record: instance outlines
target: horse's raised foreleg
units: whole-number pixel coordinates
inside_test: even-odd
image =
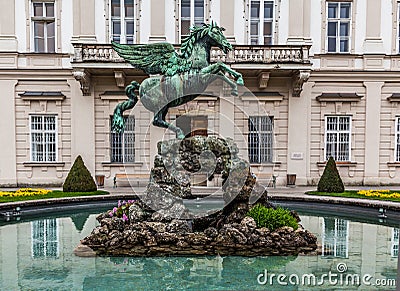
[[[201,72],[203,74],[218,74],[219,72],[223,72],[223,73],[227,72],[228,73],[236,79],[236,83],[239,85],[244,85],[242,74],[232,69],[228,66],[225,64],[221,62],[218,62],[218,63],[210,65],[202,69]]]
[[[179,139],[183,139],[185,136],[182,130],[179,128],[170,123],[168,123],[165,119],[166,115],[168,112],[169,107],[166,106],[164,107],[154,115],[153,124],[154,126],[166,128],[171,130],[174,131]]]
[[[136,81],[132,81],[131,84],[126,87],[125,91],[127,96],[128,96],[129,100],[122,102],[118,104],[117,105],[114,110],[112,124],[112,130],[113,130],[119,133],[123,131],[125,122],[122,114],[126,110],[130,109],[134,107],[138,101],[138,99],[134,91],[139,88],[140,84]]]

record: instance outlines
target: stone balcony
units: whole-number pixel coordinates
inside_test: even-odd
[[[233,68],[240,71],[244,76],[254,76],[258,78],[259,84],[259,88],[266,88],[271,75],[277,74],[293,78],[293,96],[299,96],[303,84],[308,78],[310,74],[312,65],[310,61],[309,51],[310,45],[274,45],[268,46],[234,45],[232,51],[225,55],[219,48],[212,48],[211,53],[211,62],[214,63],[220,61],[229,65]],[[74,55],[71,60],[75,78],[80,81],[82,90],[86,96],[90,93],[90,89],[91,76],[98,74],[104,74],[105,70],[115,75],[116,80],[118,87],[124,87],[125,81],[125,75],[132,73],[133,67],[118,56],[110,44],[80,44],[74,43]],[[180,46],[176,46],[177,51]]]
[[[306,45],[300,46],[287,45],[261,46],[238,45],[234,45],[232,51],[225,55],[219,48],[212,48],[211,55],[211,62],[216,62],[221,61],[225,63],[232,64],[246,63],[251,64],[272,64],[285,63],[310,64],[309,53],[310,46]],[[74,44],[74,52],[73,63],[103,62],[104,63],[124,63],[124,60],[118,56],[116,52],[113,50],[111,44]],[[179,49],[178,45],[175,49]]]

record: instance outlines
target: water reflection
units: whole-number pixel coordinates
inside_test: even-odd
[[[95,215],[83,214],[66,217],[52,217],[2,226],[0,228],[0,290],[170,290],[209,289],[230,290],[234,289],[271,290],[309,290],[310,286],[277,285],[267,286],[257,284],[257,276],[265,270],[270,274],[294,274],[300,277],[304,274],[313,274],[318,278],[329,272],[337,272],[338,264],[345,264],[347,268],[346,274],[370,274],[375,278],[386,279],[395,279],[397,274],[397,261],[399,245],[399,228],[357,222],[335,217],[301,216],[304,227],[315,233],[322,246],[322,256],[276,257],[260,257],[254,258],[213,256],[209,257],[123,258],[125,257],[80,258],[73,255],[72,251],[81,238],[89,234],[96,224]],[[344,290],[377,290],[376,286],[344,286]],[[314,291],[330,289],[329,285],[312,287]],[[393,290],[396,288],[386,286],[381,290]]]

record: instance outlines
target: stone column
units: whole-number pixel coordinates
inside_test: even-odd
[[[1,6],[0,13],[0,51],[4,52],[8,51],[17,52],[17,42],[15,32],[15,0],[0,0],[0,8]]]
[[[94,178],[95,172],[95,116],[94,93],[92,90],[89,96],[83,96],[81,91],[79,82],[71,79],[69,82],[71,89],[71,162],[72,164],[78,155],[81,155],[85,164]]]
[[[311,97],[311,91],[314,85],[314,82],[308,82],[303,85],[303,88],[300,98],[289,96],[288,123],[288,145],[287,168],[287,174],[296,174],[296,185],[307,185],[307,179],[310,174],[309,156],[310,150],[310,139]]]
[[[364,180],[364,184],[379,184],[379,170],[380,148],[379,144],[380,138],[380,119],[381,97],[381,90],[385,82],[364,82],[364,86],[366,87],[366,98],[365,96],[366,103],[365,146]]]
[[[165,28],[165,0],[151,0],[151,26],[150,33],[149,42],[161,42],[166,41]]]
[[[15,113],[15,86],[18,82],[15,80],[0,80],[0,87],[2,91],[2,96],[0,110],[0,115],[2,119],[0,123],[0,132],[2,133],[2,137],[0,140],[0,148],[2,149],[0,152],[0,184],[14,186],[17,184],[16,167],[16,136]]]
[[[87,43],[96,42],[95,25],[95,0],[73,0],[73,31],[72,42],[80,42]]]
[[[367,0],[367,4],[366,19],[367,19],[366,26],[366,37],[364,41],[364,52],[367,53],[381,53],[381,54],[385,51],[383,46],[383,42],[381,34],[381,0]]]
[[[225,29],[224,36],[225,34],[226,38],[232,43],[235,43],[234,22],[236,20],[234,19],[235,15],[235,7],[237,6],[232,4],[233,0],[220,0],[220,26],[224,27]]]

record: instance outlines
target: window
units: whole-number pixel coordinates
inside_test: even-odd
[[[322,249],[322,257],[329,257],[348,258],[348,246],[349,226],[349,222],[348,220],[333,218],[324,218],[323,224]]]
[[[327,22],[327,40],[328,52],[349,52],[350,27],[351,11],[351,3],[347,2],[328,2],[327,13],[328,17]]]
[[[250,14],[250,45],[257,45],[262,44],[267,45],[271,45],[273,41],[273,19],[274,1],[264,1],[251,1]]]
[[[351,123],[351,116],[327,116],[325,120],[325,158],[327,161],[331,155],[336,161],[350,161],[350,151]]]
[[[111,131],[110,135],[111,139],[110,143],[111,145],[111,162],[122,163],[129,163],[135,161],[135,150],[134,146],[135,142],[135,121],[134,116],[124,116],[125,123],[125,127],[124,131],[120,133],[116,133],[115,131]],[[112,123],[112,116],[111,121]]]
[[[56,219],[47,219],[43,220],[39,220],[31,222],[31,226],[32,258],[42,258],[47,257],[58,258],[59,254],[58,223]]]
[[[34,52],[55,52],[55,11],[54,2],[47,2],[40,1],[36,2],[32,2],[32,26],[33,32]]]
[[[190,27],[194,25],[199,26],[203,24],[205,20],[205,5],[204,0],[181,0],[181,40],[190,34]]]
[[[257,116],[255,117],[250,117],[248,122],[249,126],[248,144],[249,157],[250,163],[271,163],[273,158],[273,117],[265,116]]]
[[[111,0],[111,39],[116,42],[120,43],[133,44],[134,42],[134,0]]]
[[[396,117],[395,128],[395,160],[396,162],[400,162],[400,117]]]
[[[398,257],[399,247],[399,228],[393,228],[392,231],[391,248],[391,256],[394,257]]]
[[[30,115],[30,138],[31,142],[30,146],[31,150],[31,161],[36,162],[53,162],[57,161],[57,119],[55,115]]]

